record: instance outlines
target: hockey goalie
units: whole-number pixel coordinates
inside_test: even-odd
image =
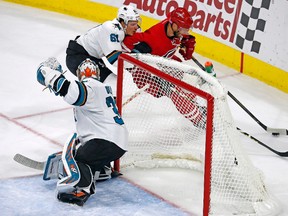
[[[118,112],[112,93],[111,87],[104,84],[99,81],[100,71],[97,65],[89,59],[84,60],[79,66],[77,70],[77,74],[78,80],[72,81],[67,80],[62,72],[62,68],[58,61],[54,58],[50,58],[38,66],[37,75],[37,79],[40,84],[45,86],[57,95],[61,96],[69,104],[74,105],[74,115],[77,133],[75,133],[69,138],[64,146],[63,151],[50,156],[47,161],[43,176],[44,180],[48,180],[52,178],[59,178],[57,185],[57,197],[60,201],[75,204],[82,206],[91,195],[95,193],[95,182],[98,178],[101,170],[107,164],[120,158],[126,151],[126,144],[128,140],[128,132],[124,122]]]

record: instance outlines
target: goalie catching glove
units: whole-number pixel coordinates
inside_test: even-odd
[[[192,59],[192,56],[194,52],[196,41],[195,42],[195,37],[191,35],[187,35],[189,36],[184,36],[182,40],[181,41],[179,53],[182,55],[185,60],[189,60]]]
[[[42,62],[39,66],[37,70],[37,81],[41,84],[47,87],[55,93],[55,95],[62,95],[61,90],[65,85],[68,89],[68,82],[66,78],[62,75],[63,73],[62,67],[58,61],[53,57],[50,57],[52,58],[48,58],[45,62]],[[67,92],[67,88],[66,91],[64,92]]]

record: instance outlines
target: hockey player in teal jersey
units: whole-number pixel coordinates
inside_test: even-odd
[[[104,83],[109,83],[112,88],[114,93],[116,93],[116,78],[117,74],[116,69],[118,57],[122,52],[122,48],[121,43],[126,36],[135,34],[135,32],[139,30],[139,26],[141,23],[141,19],[137,9],[130,5],[123,5],[118,9],[117,17],[112,20],[109,20],[88,30],[86,33],[78,36],[73,40],[69,40],[68,46],[66,50],[66,64],[70,72],[76,75],[76,71],[80,63],[87,58],[93,60],[98,66],[101,72],[100,81]]]
[[[82,206],[90,196],[95,193],[95,176],[104,166],[112,161],[119,159],[126,151],[126,144],[128,140],[128,132],[124,122],[118,112],[112,93],[111,87],[104,84],[99,81],[100,71],[97,65],[89,59],[84,60],[79,66],[77,70],[78,81],[70,81],[66,79],[62,72],[62,68],[58,61],[54,58],[51,58],[40,64],[37,70],[37,79],[39,83],[47,87],[57,95],[61,96],[67,103],[74,106],[74,111],[76,127],[76,132],[67,142],[64,146],[62,154],[62,163],[64,164],[59,166],[59,180],[57,184],[58,198],[61,201],[76,204]]]

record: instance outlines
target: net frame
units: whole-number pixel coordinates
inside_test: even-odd
[[[214,107],[214,103],[215,99],[212,95],[184,82],[169,75],[160,70],[149,65],[136,59],[134,55],[128,54],[122,54],[119,56],[118,63],[117,88],[117,105],[120,115],[122,112],[122,106],[123,98],[122,100],[123,88],[123,74],[125,69],[124,64],[129,63],[134,65],[141,69],[146,70],[155,75],[166,81],[170,82],[188,91],[190,91],[207,101],[207,111],[205,143],[205,150],[204,173],[203,206],[203,215],[208,216],[210,211],[210,200],[211,188],[212,170],[211,163],[212,159],[213,139],[213,127]],[[120,170],[120,165],[118,160],[114,164],[114,169],[118,171]],[[207,73],[202,76],[207,76],[204,78],[208,80],[211,78]],[[228,93],[223,91],[219,94],[226,94]],[[220,88],[222,89],[222,85]],[[217,83],[214,84],[217,85]]]
[[[173,77],[149,65],[137,60],[133,57],[124,53],[119,56],[118,61],[117,87],[117,96],[116,94],[117,101],[117,105],[120,115],[122,112],[122,101],[123,81],[124,65],[124,61],[126,61],[152,73],[169,82],[177,84],[180,87],[189,91],[192,91],[199,96],[207,101],[207,116],[206,139],[205,143],[206,149],[205,154],[204,177],[204,186],[203,215],[208,216],[210,203],[210,199],[209,198],[210,194],[210,190],[211,184],[210,185],[211,171],[211,164],[205,161],[211,160],[212,156],[212,141],[213,125],[213,121],[214,109],[213,111],[214,103],[214,97],[208,93],[205,92],[199,89]],[[114,164],[114,169],[120,172],[120,162],[118,159]]]

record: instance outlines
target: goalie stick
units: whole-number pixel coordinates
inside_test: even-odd
[[[62,152],[56,152],[56,153],[49,155],[48,159],[45,161],[37,161],[27,157],[23,155],[18,153],[13,157],[14,161],[18,162],[20,164],[33,169],[40,170],[43,172],[43,180],[49,180],[54,178],[58,178],[58,172],[57,172]],[[47,167],[46,165],[47,163]]]
[[[13,157],[14,161],[15,161],[25,166],[35,169],[43,171],[46,162],[40,162],[29,158],[21,154],[18,153]]]
[[[228,91],[228,96],[237,104],[254,120],[256,121],[256,123],[260,125],[265,131],[270,133],[275,136],[280,135],[288,135],[288,129],[274,128],[268,127],[268,126],[264,124],[249,111],[230,91]],[[192,59],[202,70],[206,71],[204,66],[194,57],[192,57]]]
[[[46,161],[40,161],[34,160],[23,155],[19,153],[17,153],[13,158],[13,160],[20,164],[33,169],[39,170],[43,172],[43,175],[45,172],[44,168],[45,170]],[[111,172],[111,177],[114,178],[119,176],[121,175],[123,175],[115,170],[113,170],[112,174]],[[43,176],[43,179],[46,180],[50,180],[50,178]]]

